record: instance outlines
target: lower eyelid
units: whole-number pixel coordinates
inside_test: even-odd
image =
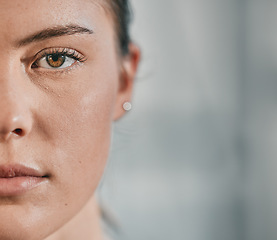
[[[54,81],[65,79],[68,79],[72,75],[78,74],[75,76],[77,77],[79,73],[79,72],[82,68],[83,63],[77,62],[68,67],[64,68],[53,69],[39,68],[32,69],[32,70],[30,73],[30,77],[36,81],[37,81],[37,78],[42,79],[50,79]],[[75,80],[77,79],[75,78],[74,78]]]

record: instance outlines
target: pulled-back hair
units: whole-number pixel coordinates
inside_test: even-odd
[[[111,7],[111,9],[114,15],[115,20],[115,24],[118,41],[120,50],[123,55],[127,55],[129,51],[128,46],[131,40],[130,37],[129,31],[129,27],[132,17],[130,4],[128,0],[108,0],[109,3]]]

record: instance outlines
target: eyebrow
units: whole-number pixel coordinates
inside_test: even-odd
[[[68,25],[64,26],[57,26],[45,29],[36,33],[26,37],[16,42],[16,47],[21,47],[29,44],[34,42],[41,41],[55,37],[78,34],[93,34],[93,30],[77,25]]]

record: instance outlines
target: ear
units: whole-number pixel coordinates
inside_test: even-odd
[[[120,79],[116,102],[113,120],[117,120],[124,115],[125,111],[123,108],[123,104],[126,102],[131,102],[132,90],[133,90],[134,80],[138,67],[140,59],[140,50],[138,46],[133,43],[129,43],[129,53],[125,56],[123,57],[121,65]]]

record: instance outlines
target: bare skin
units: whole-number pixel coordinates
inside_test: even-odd
[[[99,209],[96,200],[93,198],[91,198],[81,211],[72,219],[57,231],[53,234],[44,240],[71,240],[82,239],[103,240],[104,236],[101,230],[100,221],[99,222],[100,214]]]
[[[130,101],[134,78],[139,60],[139,49],[130,43],[130,55],[123,57],[119,55],[112,15],[99,0],[23,0],[1,1],[0,16],[0,47],[1,51],[0,66],[0,194],[0,240],[22,240],[101,239],[97,206],[93,198],[93,194],[101,177],[109,151],[111,127],[112,122],[120,118],[125,113],[121,105],[126,101]],[[20,187],[14,191],[14,184],[1,189],[1,169],[7,169],[17,175],[22,166],[36,170],[39,177],[30,177],[36,182],[30,185],[29,180],[16,185]],[[25,185],[32,186],[26,189]]]

